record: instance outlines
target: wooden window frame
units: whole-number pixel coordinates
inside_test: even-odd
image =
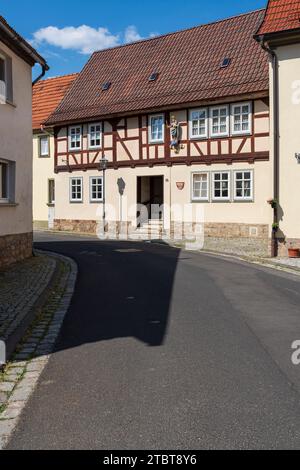
[[[39,141],[39,158],[49,158],[50,156],[50,140],[49,136],[41,135],[38,137]],[[47,139],[48,143],[48,153],[46,154],[42,154],[42,149],[41,142],[42,144],[42,139]]]
[[[252,115],[253,111],[252,108],[252,104],[253,103],[251,101],[236,103],[231,104],[230,120],[231,122],[231,135],[234,136],[252,135]],[[237,107],[242,107],[244,106],[248,106],[249,112],[248,114],[249,118],[248,120],[249,124],[249,128],[247,131],[243,130],[235,131],[234,128],[234,109]],[[243,113],[241,113],[242,117]],[[242,120],[241,123],[242,125]]]
[[[76,125],[72,126],[69,126],[68,131],[68,148],[69,152],[74,152],[83,150],[82,149],[82,143],[83,139],[82,132],[82,125]],[[74,147],[74,149],[71,145],[72,131],[74,129],[80,129],[80,146],[78,147]]]
[[[209,202],[210,200],[210,173],[205,171],[196,171],[191,173],[191,198],[192,202]],[[207,197],[201,197],[201,196],[198,198],[194,196],[194,176],[198,176],[196,175],[206,175],[207,177]]]
[[[149,143],[152,144],[164,144],[165,140],[165,114],[163,113],[157,113],[159,114],[155,114],[149,115],[149,126],[148,133]],[[162,139],[152,139],[152,119],[156,118],[160,117],[161,117],[163,121],[162,126]]]
[[[200,108],[190,109],[189,112],[189,136],[190,140],[207,140],[209,137],[209,109],[206,107],[202,107]],[[193,121],[192,117],[192,113],[198,112],[198,113],[204,111],[205,111],[205,135],[201,135],[199,134],[195,136],[194,134],[193,136],[193,127],[192,125]]]
[[[90,150],[102,148],[103,132],[103,123],[101,122],[97,122],[95,123],[89,123],[88,126],[88,147]],[[100,144],[98,145],[91,145],[91,128],[96,126],[100,126]]]
[[[253,168],[248,170],[234,170],[233,185],[233,200],[236,202],[253,202],[254,200],[254,172]],[[237,181],[238,181],[236,177],[238,173],[250,173],[251,175],[251,180],[250,178],[251,186],[251,195],[248,197],[243,196],[241,197],[236,196],[236,192],[237,188],[236,185]],[[244,184],[245,180],[243,175],[243,179],[239,181],[243,181]],[[243,192],[244,190],[244,185],[243,187]]]
[[[209,134],[211,138],[215,138],[228,137],[230,136],[230,123],[229,106],[230,105],[227,104],[223,105],[213,106],[209,108],[209,122],[210,120],[209,129],[210,129]],[[213,130],[213,111],[218,110],[220,111],[222,109],[226,109],[226,125],[227,129],[226,132],[222,132],[214,133]],[[221,117],[219,113],[219,121]]]
[[[212,181],[211,179],[211,184],[212,202],[230,202],[232,201],[231,190],[231,171],[223,170],[219,170],[221,171],[213,171],[211,175]],[[215,175],[217,174],[227,174],[228,176],[228,197],[216,197],[215,194],[215,183],[218,181],[215,181]],[[221,178],[220,183],[222,183],[222,179]],[[222,188],[220,188],[220,191],[222,191]]]
[[[72,203],[83,203],[83,177],[70,177],[69,180],[69,202]],[[72,181],[74,180],[80,180],[81,184],[81,198],[79,199],[73,199],[72,194],[72,186],[73,188]]]
[[[104,202],[103,201],[103,176],[91,176],[89,177],[90,203]],[[94,179],[101,180],[101,194],[102,194],[101,198],[93,198],[93,185],[92,180]]]

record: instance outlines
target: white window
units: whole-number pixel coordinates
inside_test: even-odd
[[[8,202],[9,196],[9,190],[8,186],[9,182],[9,167],[8,163],[0,161],[0,203],[7,202]]]
[[[150,115],[149,136],[149,141],[152,143],[156,143],[158,142],[163,143],[164,141],[164,115],[152,115],[151,117]]]
[[[249,170],[245,171],[235,171],[234,174],[234,199],[237,200],[242,200],[249,201],[253,200],[253,172],[252,170]]]
[[[69,149],[72,150],[79,150],[81,149],[82,141],[82,130],[81,126],[74,126],[69,129]]]
[[[103,199],[103,178],[101,177],[90,177],[90,201],[93,202],[101,202]]]
[[[230,199],[230,173],[228,172],[216,172],[214,173],[213,174],[213,199],[216,200],[224,200],[229,201]]]
[[[13,103],[13,93],[12,72],[12,61],[11,57],[7,56],[4,52],[0,51],[0,103],[6,103],[8,102]]]
[[[252,111],[252,107],[250,102],[246,103],[242,103],[231,105],[231,131],[232,135],[250,134],[252,130],[251,127]]]
[[[211,137],[216,137],[225,136],[229,135],[229,107],[227,106],[215,107],[210,108],[210,133]]]
[[[101,147],[102,133],[102,125],[101,123],[97,123],[95,124],[90,124],[89,127],[88,140],[89,138],[89,148],[97,148]]]
[[[195,201],[208,201],[209,199],[209,174],[207,173],[193,173],[192,176],[192,200]]]
[[[70,202],[82,202],[83,200],[83,181],[82,177],[77,177],[79,178],[70,178]]]
[[[40,156],[43,157],[48,157],[49,155],[49,140],[48,136],[43,136],[39,138],[40,148]]]
[[[208,115],[207,108],[202,108],[200,109],[191,110],[190,113],[190,138],[207,138],[208,136]]]

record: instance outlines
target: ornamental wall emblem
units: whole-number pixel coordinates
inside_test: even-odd
[[[177,188],[181,191],[184,189],[185,185],[185,183],[183,182],[177,182],[176,184]]]

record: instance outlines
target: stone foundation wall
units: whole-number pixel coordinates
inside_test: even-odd
[[[30,257],[32,256],[32,252],[33,236],[32,231],[31,233],[19,234],[3,236],[0,236],[0,271],[6,268],[12,264]]]
[[[269,229],[268,225],[235,224],[209,223],[202,224],[190,223],[182,223],[172,222],[170,230],[164,230],[162,236],[166,239],[177,241],[179,242],[188,240],[192,242],[196,240],[203,240],[204,249],[241,255],[260,256],[269,256],[271,252],[270,248]],[[102,226],[95,221],[69,220],[61,220],[55,220],[55,230],[62,231],[79,232],[83,233],[96,234]],[[135,234],[135,230],[129,222],[109,222],[106,226],[106,236],[113,239],[118,238],[126,239]]]

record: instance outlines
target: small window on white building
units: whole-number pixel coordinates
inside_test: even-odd
[[[11,57],[7,56],[4,52],[0,51],[0,103],[4,104],[8,102],[13,103],[13,89],[12,68],[12,61]]]
[[[246,171],[234,171],[234,199],[238,201],[253,201],[253,170],[248,170]]]
[[[89,147],[90,149],[94,148],[98,148],[101,147],[102,135],[102,125],[101,123],[97,123],[95,124],[90,124],[89,127],[88,137],[89,141]]]
[[[9,182],[9,167],[8,163],[1,161],[0,162],[0,203],[3,203],[8,202],[9,196],[9,190],[8,186]]]
[[[49,179],[48,182],[48,204],[53,205],[55,202],[55,180],[53,179]]]
[[[90,201],[93,202],[101,202],[103,199],[103,178],[101,177],[90,177]]]
[[[228,201],[230,200],[230,172],[217,172],[213,173],[213,200]]]
[[[69,132],[69,149],[72,150],[80,150],[82,145],[82,130],[81,126],[73,126],[75,127],[70,127]]]
[[[190,137],[191,139],[196,138],[207,138],[208,136],[208,115],[207,108],[202,108],[200,109],[191,110],[190,113]]]
[[[70,202],[82,202],[83,200],[83,181],[82,177],[77,177],[79,178],[70,178]]]
[[[242,103],[231,105],[231,131],[232,135],[251,134],[252,107],[250,102],[246,103]]]
[[[41,136],[39,139],[39,153],[40,157],[47,157],[50,155],[49,152],[49,140],[48,136]]]
[[[210,133],[211,137],[220,137],[229,135],[229,108],[226,104],[226,106],[214,107],[210,108]]]
[[[158,115],[154,115],[150,116],[149,133],[149,139],[150,143],[163,143],[164,141],[164,116],[165,115],[162,114]]]
[[[209,174],[207,173],[193,173],[192,178],[192,200],[195,201],[208,201],[209,199]]]

